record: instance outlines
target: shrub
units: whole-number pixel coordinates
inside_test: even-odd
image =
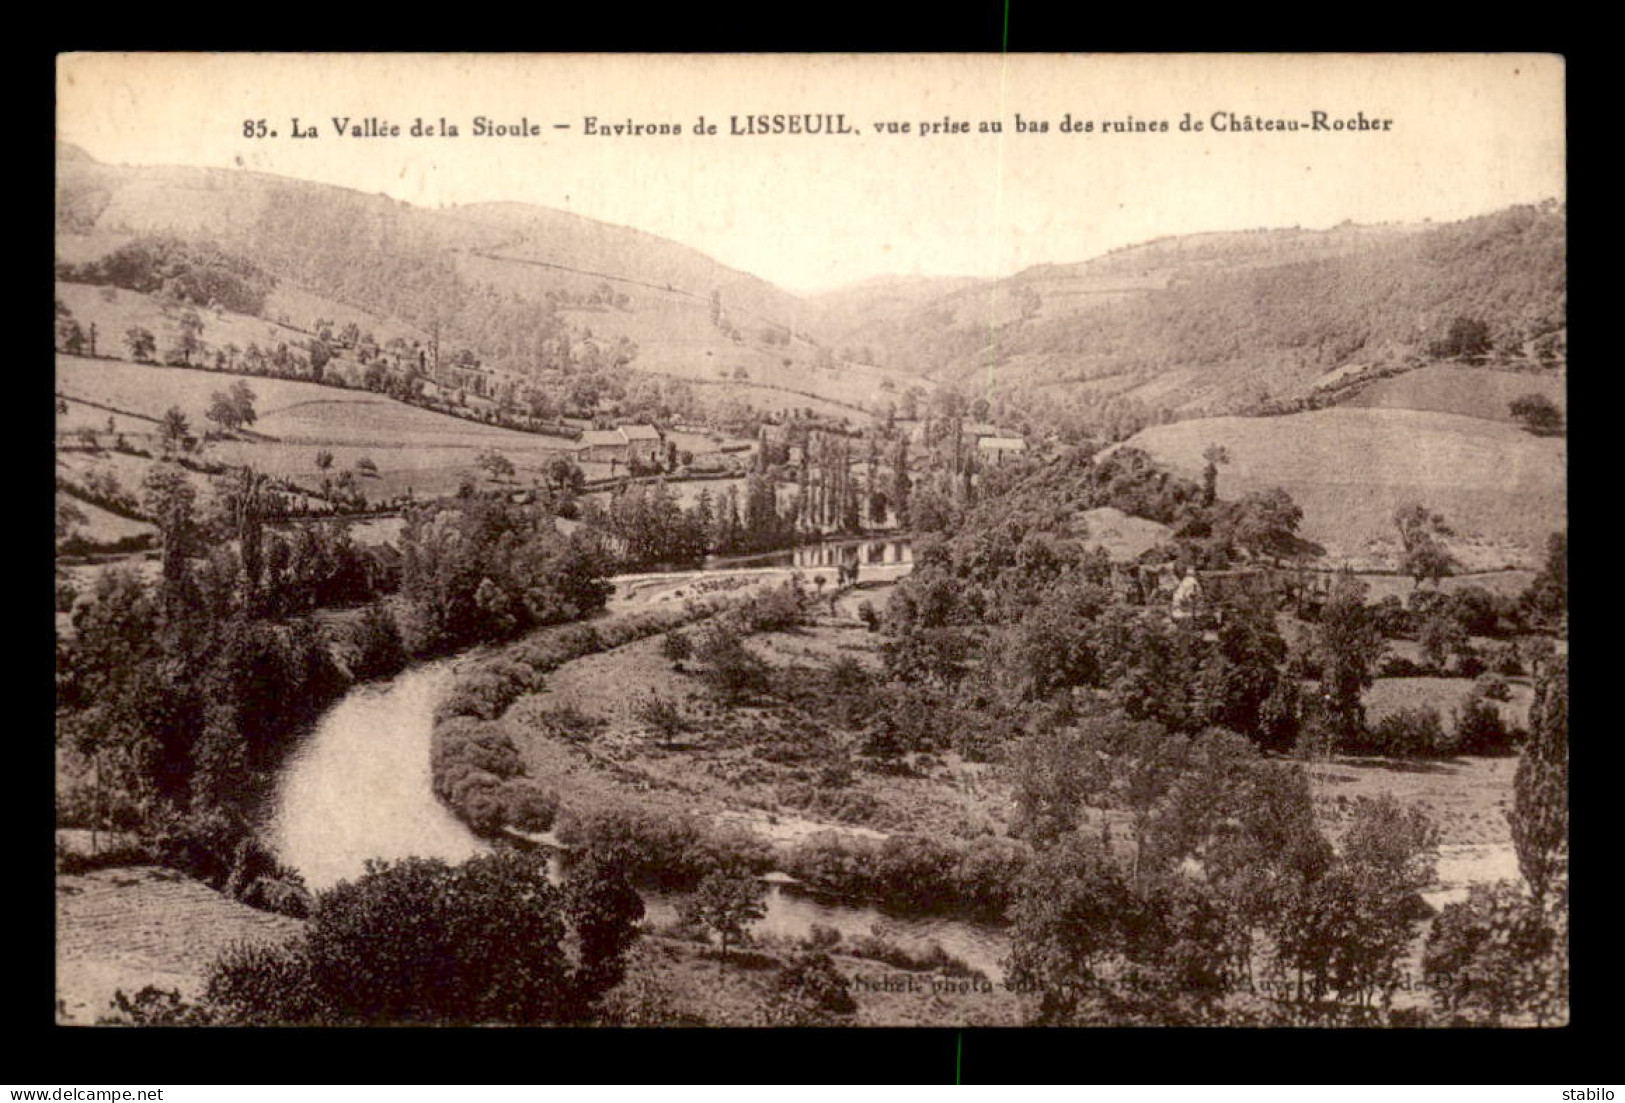
[[[1409,638],[1415,634],[1417,627],[1417,618],[1406,609],[1400,599],[1394,595],[1388,595],[1375,605],[1372,612],[1376,623],[1383,636],[1390,639]]]
[[[1379,677],[1396,678],[1405,678],[1426,676],[1431,673],[1430,669],[1406,657],[1396,655],[1385,657],[1379,665],[1378,673]]]
[[[773,867],[770,844],[751,833],[713,828],[696,817],[640,809],[612,808],[567,813],[559,820],[556,835],[563,844],[585,850],[603,864],[618,868],[629,878],[671,890],[684,890],[699,882],[707,872],[719,868],[738,868],[761,874]]]
[[[863,599],[857,607],[857,615],[867,628],[869,632],[877,632],[881,625],[881,616],[870,601]]]
[[[488,720],[497,719],[518,696],[539,688],[539,679],[529,667],[507,659],[496,659],[485,663],[460,677],[438,707],[435,714],[437,721],[464,715]]]
[[[793,583],[788,583],[755,595],[747,600],[740,612],[742,620],[751,632],[785,631],[805,623],[801,590]]]
[[[775,980],[763,1013],[767,1025],[797,1025],[801,1026],[834,1025],[857,1010],[857,1004],[848,990],[846,983],[827,954],[812,952],[795,955],[783,968]]]
[[[143,816],[139,805],[129,792],[112,785],[99,788],[90,784],[73,784],[64,787],[58,794],[56,800],[56,826],[63,828],[97,828],[103,830],[133,831],[141,826]]]
[[[153,861],[153,854],[141,843],[121,843],[104,848],[93,854],[70,849],[58,840],[55,852],[56,872],[61,875],[80,875],[98,870],[148,864]]]
[[[1505,702],[1511,699],[1511,689],[1504,677],[1497,673],[1483,673],[1475,680],[1474,694],[1487,700]]]
[[[1538,1024],[1563,1021],[1567,1016],[1567,913],[1561,906],[1543,906],[1516,883],[1505,881],[1493,885],[1473,884],[1466,900],[1446,905],[1431,927],[1424,949],[1423,969],[1432,987],[1437,1008],[1463,1025],[1499,1025],[1506,1019],[1526,1016]]]
[[[353,653],[350,669],[352,677],[360,681],[393,675],[403,669],[408,659],[401,632],[394,617],[387,607],[379,604],[369,606],[350,630],[350,641]]]
[[[688,724],[677,704],[658,693],[651,693],[635,706],[634,712],[638,720],[650,728],[667,744],[674,743],[688,728]]]
[[[511,738],[499,725],[460,715],[440,722],[434,731],[431,747],[431,771],[434,793],[476,833],[497,834],[507,821],[510,808],[517,809],[526,822],[534,822],[534,806],[527,795],[504,790],[504,782],[522,776],[523,766]]]
[[[1457,753],[1480,755],[1502,755],[1510,753],[1512,748],[1512,736],[1499,710],[1490,700],[1475,696],[1466,701],[1455,713],[1454,732]]]
[[[833,927],[814,922],[809,927],[805,942],[811,948],[817,950],[827,950],[839,944],[842,939],[841,931]]]
[[[845,951],[852,956],[878,961],[896,968],[911,972],[931,972],[951,977],[968,978],[984,978],[985,974],[945,951],[938,943],[930,942],[925,950],[912,950],[877,935],[860,935],[848,940]]]
[[[729,703],[737,703],[768,688],[769,680],[766,664],[746,648],[737,632],[717,623],[711,627],[701,639],[697,655],[707,666],[705,681]]]
[[[1487,669],[1487,664],[1476,648],[1469,645],[1462,648],[1457,652],[1456,663],[1456,673],[1462,677],[1475,678]]]
[[[677,630],[667,631],[663,638],[662,645],[662,655],[675,665],[680,664],[691,657],[693,653],[693,645],[687,634]]]
[[[1522,675],[1527,672],[1517,645],[1511,643],[1497,644],[1485,651],[1485,659],[1492,671],[1505,677],[1513,677]]]
[[[1398,709],[1382,717],[1363,734],[1345,741],[1344,750],[1348,752],[1403,757],[1423,757],[1441,753],[1445,740],[1441,718],[1437,709],[1426,706],[1411,706]]]
[[[569,966],[561,945],[564,929],[559,895],[547,882],[542,864],[530,854],[501,853],[472,859],[454,868],[438,860],[410,859],[395,863],[370,863],[363,877],[324,892],[302,940],[287,947],[241,947],[225,956],[210,973],[207,996],[239,1021],[332,1024],[543,1022],[563,1019],[574,1002]]]
[[[560,802],[556,793],[545,791],[529,779],[513,778],[502,783],[497,795],[503,807],[506,823],[518,830],[531,833],[544,833],[552,827],[558,813]]]
[[[98,1026],[206,1026],[214,1023],[215,1017],[207,1007],[185,1000],[177,990],[163,990],[151,984],[140,989],[132,999],[121,989],[116,990],[108,1012],[96,1020]]]

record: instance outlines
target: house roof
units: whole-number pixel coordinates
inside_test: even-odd
[[[603,446],[624,446],[629,442],[621,429],[612,430],[584,430],[580,444],[584,447]]]
[[[1021,438],[987,436],[980,438],[977,443],[978,449],[1022,451],[1026,449],[1026,441]]]
[[[628,425],[620,427],[620,431],[627,440],[657,440],[661,437],[658,429],[651,425]]]

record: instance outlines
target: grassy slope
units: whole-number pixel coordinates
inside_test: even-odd
[[[1434,365],[1378,381],[1356,393],[1339,405],[1356,408],[1405,409],[1449,413],[1517,424],[1507,408],[1512,401],[1524,395],[1537,394],[1547,398],[1561,409],[1566,407],[1565,381],[1561,373],[1529,374]]]
[[[105,1012],[116,988],[132,994],[148,984],[181,991],[183,996],[198,997],[209,965],[231,943],[241,941],[279,941],[295,934],[304,925],[296,920],[251,909],[173,871],[151,867],[131,867],[57,878],[57,997],[62,1005],[59,1021],[88,1025]]]
[[[1443,513],[1462,535],[1451,547],[1468,567],[1484,570],[1508,566],[1537,567],[1547,533],[1566,527],[1565,446],[1561,439],[1534,437],[1510,425],[1456,415],[1421,411],[1336,408],[1274,418],[1219,418],[1194,420],[1146,429],[1129,441],[1186,476],[1197,477],[1203,466],[1202,451],[1212,442],[1228,448],[1232,462],[1219,471],[1219,492],[1225,499],[1280,485],[1304,509],[1303,535],[1326,545],[1331,556],[1379,568],[1394,566],[1398,543],[1391,518],[1397,506],[1415,500]]]
[[[407,405],[384,396],[298,381],[59,355],[57,359],[57,388],[65,394],[155,418],[173,405],[179,405],[195,431],[207,426],[205,415],[212,395],[242,378],[254,390],[259,417],[254,430],[278,438],[275,442],[227,441],[208,445],[205,456],[222,463],[249,464],[278,477],[292,478],[314,488],[322,478],[314,459],[322,449],[334,453],[333,475],[366,456],[376,463],[382,477],[362,479],[362,490],[374,499],[402,493],[409,485],[418,497],[454,492],[464,476],[482,477],[475,458],[480,450],[493,447],[511,459],[518,470],[517,482],[525,486],[561,453],[562,440],[472,422]],[[77,404],[70,403],[71,420],[105,428],[105,412],[74,413]],[[130,434],[131,443],[154,448],[156,423],[145,423],[144,430]],[[607,473],[587,464],[589,478]]]

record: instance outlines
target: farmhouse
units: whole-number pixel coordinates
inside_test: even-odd
[[[662,455],[663,438],[659,430],[652,425],[630,425],[608,430],[588,430],[583,433],[580,443],[580,460],[594,462],[629,465],[634,462],[644,465],[654,464]]]
[[[1026,453],[1027,449],[1026,441],[1018,437],[996,436],[985,436],[977,440],[978,454],[987,462],[996,466],[1001,465],[1008,459],[1014,459]]]
[[[631,458],[641,464],[651,464],[662,458],[664,438],[659,429],[652,425],[629,425],[620,427],[619,431],[623,434],[629,446]]]

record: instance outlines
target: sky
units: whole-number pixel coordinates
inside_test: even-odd
[[[525,201],[669,237],[795,292],[823,290],[885,275],[1003,276],[1035,264],[1073,262],[1156,237],[1216,230],[1455,219],[1565,195],[1563,61],[1550,55],[787,55],[344,55],[70,54],[58,59],[58,137],[109,163],[237,167],[353,188],[432,208],[484,201]],[[730,116],[840,115],[853,133],[834,135],[732,135]],[[1326,120],[1392,120],[1385,129],[1237,130],[1243,118],[1313,122],[1318,110]],[[588,116],[599,124],[677,124],[680,135],[588,135]],[[401,126],[399,137],[339,137],[335,119]],[[475,117],[540,128],[536,137],[474,136]],[[411,136],[417,118],[458,126],[459,137]],[[969,133],[921,133],[922,123],[968,123]],[[1167,125],[1167,131],[1107,128],[1128,121]],[[1092,132],[1061,132],[1066,118],[1093,123]],[[245,135],[245,122],[264,119],[266,137]],[[908,134],[876,132],[884,123],[908,123]],[[1016,132],[1016,115],[1048,130]],[[319,138],[293,139],[293,119]],[[979,123],[996,119],[1003,132],[979,133]],[[716,135],[693,134],[702,114]]]

